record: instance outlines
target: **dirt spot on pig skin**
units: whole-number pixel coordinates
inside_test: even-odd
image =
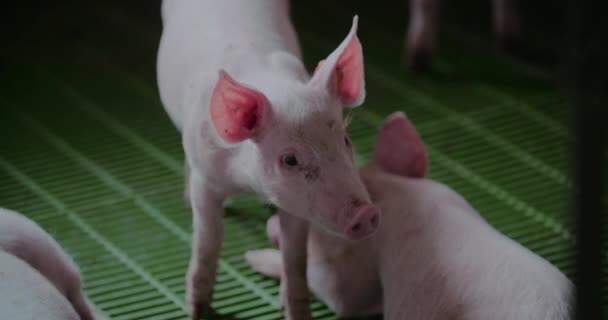
[[[318,166],[309,165],[302,168],[301,171],[304,172],[305,178],[308,182],[312,182],[317,181],[320,175],[320,167]]]

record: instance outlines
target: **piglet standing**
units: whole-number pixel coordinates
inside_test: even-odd
[[[16,212],[0,208],[0,297],[0,319],[80,319],[85,320],[94,319],[92,310],[81,288],[80,274],[76,266],[63,251],[57,242],[53,239],[37,224]]]
[[[557,268],[514,241],[496,231],[460,196],[446,186],[424,178],[427,163],[423,146],[415,130],[401,112],[387,118],[380,131],[371,162],[361,169],[360,173],[373,201],[383,211],[383,223],[372,237],[356,243],[333,236],[311,225],[308,241],[308,281],[312,291],[340,316],[362,316],[381,313],[389,320],[405,319],[534,320],[564,320],[570,318],[572,284]],[[278,250],[267,249],[248,252],[245,257],[254,270],[272,277],[280,277],[281,260]],[[281,226],[274,215],[268,222],[267,231],[272,241],[283,250],[278,234]]]
[[[309,221],[319,225],[331,232],[356,240],[369,236],[379,225],[379,209],[372,204],[358,174],[342,115],[343,108],[359,106],[365,97],[362,48],[356,35],[357,17],[345,40],[320,65],[314,77],[310,78],[302,62],[297,38],[289,18],[288,0],[181,0],[162,2],[163,31],[157,61],[158,82],[163,105],[176,127],[181,131],[186,160],[186,193],[193,211],[193,229],[192,252],[186,282],[186,299],[191,317],[195,319],[209,310],[223,234],[222,221],[222,202],[228,195],[253,194],[278,207],[283,228],[280,236],[284,247],[283,302],[289,319],[310,319],[306,275],[306,238]]]

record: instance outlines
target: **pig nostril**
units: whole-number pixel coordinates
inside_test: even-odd
[[[350,222],[346,227],[344,231],[345,235],[349,238],[356,240],[360,240],[372,234],[378,228],[381,219],[380,214],[380,210],[376,207],[370,204],[366,204],[359,207],[354,208],[354,212]]]
[[[374,215],[371,219],[370,221],[373,228],[376,228],[378,225],[378,215]]]

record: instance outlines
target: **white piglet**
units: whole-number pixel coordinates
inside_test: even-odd
[[[72,261],[63,251],[57,242],[53,239],[41,228],[37,224],[16,212],[0,208],[0,298],[0,319],[76,319],[87,320],[94,319],[94,315],[81,287],[80,273]]]
[[[194,320],[209,310],[223,234],[222,223],[222,202],[228,195],[253,194],[278,207],[282,226],[281,240],[285,248],[284,257],[283,305],[289,319],[310,319],[306,281],[306,236],[310,221],[332,232],[353,240],[363,239],[373,233],[379,224],[380,212],[371,202],[358,174],[342,114],[345,107],[355,107],[362,103],[365,95],[362,47],[356,35],[357,17],[345,40],[319,66],[313,77],[309,76],[302,62],[298,40],[289,18],[288,0],[180,0],[162,2],[163,31],[158,54],[157,69],[161,100],[172,121],[181,132],[186,159],[186,196],[193,210],[193,231],[192,254],[186,281],[186,297],[190,315]]]
[[[385,319],[395,319],[544,320],[563,320],[570,319],[572,284],[557,268],[514,241],[495,230],[459,195],[444,185],[424,178],[426,171],[426,158],[423,146],[415,130],[402,113],[396,113],[385,121],[377,139],[372,161],[359,171],[374,203],[383,211],[383,221],[376,233],[368,239],[358,242],[341,239],[311,226],[308,241],[308,279],[311,289],[340,316],[361,316],[383,312]],[[280,277],[281,259],[277,249],[249,251],[245,259],[258,272],[274,277]],[[277,235],[281,226],[274,215],[267,223],[267,232],[274,244],[284,249]]]

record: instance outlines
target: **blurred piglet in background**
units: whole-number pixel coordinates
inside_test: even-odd
[[[333,236],[314,226],[310,228],[308,242],[308,281],[312,291],[340,316],[360,316],[383,313],[385,319],[394,319],[549,320],[570,319],[573,285],[557,268],[492,228],[462,197],[446,186],[425,178],[427,162],[424,148],[418,134],[402,113],[395,113],[385,120],[378,137],[371,162],[359,171],[374,203],[383,210],[383,220],[377,233],[364,241],[354,242]],[[247,252],[246,259],[253,269],[268,276],[280,278],[281,262],[279,250],[266,249]],[[273,216],[268,222],[267,231],[272,243],[284,250],[278,236],[280,226],[277,217]]]
[[[193,236],[192,253],[186,281],[186,297],[190,316],[195,319],[209,311],[223,235],[222,222],[223,200],[229,195],[252,194],[278,207],[282,226],[281,239],[284,249],[284,280],[281,286],[284,308],[289,319],[310,319],[310,313],[305,275],[306,239],[309,221],[349,240],[358,240],[369,236],[378,228],[381,211],[373,205],[357,172],[352,149],[343,118],[343,109],[359,106],[365,98],[363,54],[357,35],[357,16],[345,40],[319,66],[311,78],[301,59],[300,47],[289,17],[289,2],[285,0],[263,1],[239,0],[230,1],[181,0],[162,2],[163,31],[157,60],[158,82],[163,105],[176,127],[181,131],[186,160],[186,196],[193,210]]]
[[[408,30],[406,35],[405,44],[407,50],[403,50],[402,60],[409,68],[420,71],[428,68],[431,62],[433,54],[437,46],[438,20],[439,14],[440,0],[410,0],[410,16]],[[513,46],[520,32],[520,22],[516,7],[516,0],[492,0],[493,19],[494,31],[499,45],[506,48]]]
[[[63,251],[57,242],[48,235],[42,228],[32,221],[16,212],[0,208],[0,319],[69,319],[94,320],[94,315],[81,287],[80,273],[74,263]]]

